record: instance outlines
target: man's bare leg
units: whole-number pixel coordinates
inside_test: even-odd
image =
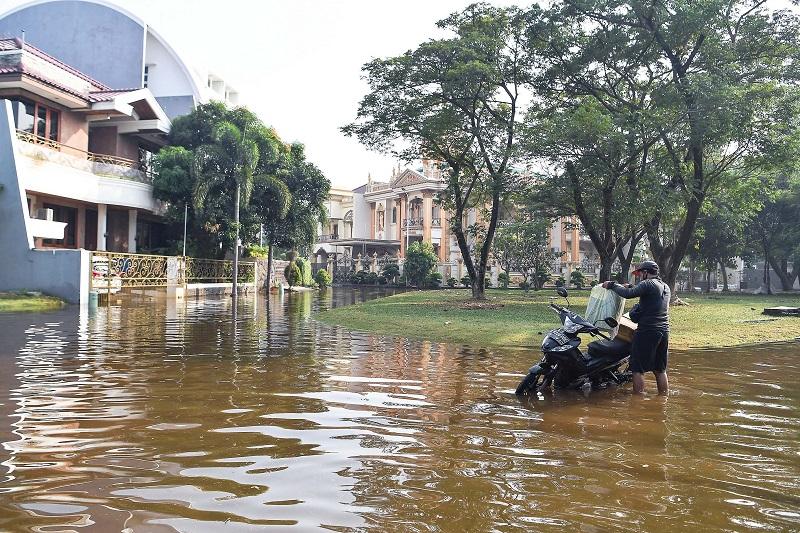
[[[644,374],[637,372],[632,372],[633,389],[635,394],[643,394],[644,392],[645,381],[644,380]]]
[[[655,376],[659,395],[667,396],[669,393],[669,387],[667,373],[665,372],[654,372]]]

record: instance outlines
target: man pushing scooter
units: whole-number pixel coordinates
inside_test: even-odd
[[[637,285],[625,287],[612,281],[606,281],[601,285],[626,299],[637,297],[641,300],[630,310],[629,315],[632,321],[638,324],[631,347],[630,363],[634,392],[640,394],[644,392],[644,373],[653,371],[655,377],[659,394],[667,396],[669,387],[667,374],[668,356],[669,324],[668,308],[671,294],[670,289],[659,277],[659,267],[654,261],[643,261],[633,273],[643,276]]]

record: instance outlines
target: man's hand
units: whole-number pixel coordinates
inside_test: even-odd
[[[602,287],[606,289],[610,289],[610,287],[616,282],[610,281],[606,281],[602,283]]]

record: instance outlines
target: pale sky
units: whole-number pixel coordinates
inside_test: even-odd
[[[296,0],[109,0],[145,20],[192,64],[198,64],[219,74],[241,92],[240,102],[255,111],[265,123],[274,127],[285,141],[298,141],[305,144],[307,157],[319,166],[336,187],[353,188],[366,183],[368,172],[376,180],[387,180],[396,161],[365,149],[354,139],[343,136],[338,129],[355,118],[358,103],[368,87],[361,79],[361,66],[370,59],[400,54],[437,34],[436,21],[471,4],[474,0]],[[0,14],[28,2],[24,0],[0,0]]]
[[[137,0],[109,0],[146,20],[191,63],[200,65],[219,74],[241,92],[240,102],[258,113],[264,122],[274,127],[285,141],[298,141],[305,144],[307,157],[319,166],[336,187],[353,188],[365,183],[370,172],[374,180],[387,180],[396,161],[365,149],[354,139],[343,136],[338,128],[354,119],[358,103],[368,88],[361,78],[361,66],[371,58],[397,55],[438,34],[434,22],[471,4],[474,0]],[[0,14],[28,1],[24,0],[0,0]],[[494,0],[495,4],[529,5],[533,1]],[[788,4],[788,0],[771,0],[776,4]]]

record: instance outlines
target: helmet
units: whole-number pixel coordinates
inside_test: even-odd
[[[658,264],[653,261],[648,260],[641,262],[638,266],[633,272],[635,274],[641,273],[642,271],[646,271],[652,274],[658,275],[660,271]]]

